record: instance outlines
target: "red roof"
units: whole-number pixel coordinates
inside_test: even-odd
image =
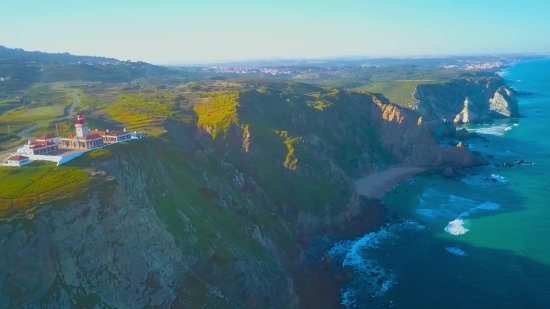
[[[81,140],[87,140],[102,139],[102,136],[101,136],[97,134],[92,134],[81,138]]]
[[[27,159],[29,159],[28,157],[19,155],[14,155],[16,156],[12,156],[8,158],[8,160],[15,161],[19,161]]]
[[[41,148],[53,145],[55,145],[56,144],[52,142],[48,142],[40,140],[36,140],[34,141],[33,141],[29,144],[31,148]]]
[[[37,139],[37,140],[44,141],[48,139],[51,139],[56,138],[56,135],[52,134],[48,134],[40,136]]]
[[[93,130],[89,132],[95,134],[97,134],[103,136],[123,136],[121,135],[131,134],[128,132],[121,131],[113,132],[101,131]]]

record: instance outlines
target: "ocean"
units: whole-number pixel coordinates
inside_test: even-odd
[[[398,215],[401,221],[390,224],[379,232],[367,234],[362,238],[335,243],[329,253],[344,265],[352,266],[356,273],[355,279],[341,290],[343,304],[350,308],[550,308],[550,59],[539,59],[514,65],[501,73],[511,87],[518,91],[533,93],[517,97],[523,118],[498,121],[489,125],[468,125],[464,127],[487,138],[489,142],[476,139],[469,141],[469,148],[481,152],[485,157],[492,155],[491,166],[466,170],[467,175],[459,180],[444,179],[439,173],[418,176],[399,185],[382,199],[387,207]],[[513,167],[496,167],[495,163],[514,163]],[[515,164],[516,160],[530,161],[534,164]]]

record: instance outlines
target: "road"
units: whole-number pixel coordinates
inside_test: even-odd
[[[78,97],[78,93],[74,89],[72,92],[73,98],[73,102],[69,107],[67,115],[46,121],[38,123],[28,128],[17,134],[19,137],[24,138],[28,138],[30,133],[34,130],[39,127],[56,121],[68,119],[73,117],[74,112],[74,108],[78,105],[79,101]]]
[[[68,119],[74,117],[74,108],[79,104],[78,94],[75,89],[72,92],[73,98],[73,102],[67,110],[67,114],[63,116],[38,123],[28,128],[17,134],[19,137],[23,138],[28,139],[32,131],[39,127],[56,121]],[[7,150],[1,151],[0,150],[0,154],[11,153],[17,150],[20,146]]]

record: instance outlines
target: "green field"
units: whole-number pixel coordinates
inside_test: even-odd
[[[26,166],[20,167],[0,167],[0,203],[0,219],[8,217],[18,216],[43,203],[55,200],[59,198],[66,197],[83,190],[93,185],[96,181],[90,174],[77,167],[65,166],[57,166],[53,163],[34,162]]]
[[[0,101],[0,133],[17,133],[32,126],[37,123],[53,119],[64,116],[67,108],[73,103],[72,96],[70,90],[63,90],[57,83],[53,84],[48,84],[38,83],[18,93],[11,98]],[[6,142],[0,141],[0,148],[7,148]]]
[[[393,103],[408,108],[416,108],[417,100],[413,96],[416,86],[420,84],[433,83],[437,83],[437,81],[429,80],[400,80],[398,81],[382,81],[370,83],[360,87],[355,88],[355,90],[367,91],[374,93],[379,93],[383,95]]]
[[[29,109],[22,113],[16,115],[14,119],[25,119],[48,118],[55,118],[63,116],[66,105],[55,105],[53,106],[46,106]]]
[[[15,147],[25,142],[26,140],[21,138],[15,134],[11,133],[11,134],[4,133],[0,133],[0,151],[4,151]]]

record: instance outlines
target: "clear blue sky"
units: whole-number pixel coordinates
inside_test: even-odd
[[[353,55],[381,56],[524,52],[550,52],[550,0],[315,0],[36,0],[0,0],[0,45],[51,52],[69,52],[73,54],[97,55],[159,63],[174,61],[186,62],[280,57],[285,58],[310,58]]]

